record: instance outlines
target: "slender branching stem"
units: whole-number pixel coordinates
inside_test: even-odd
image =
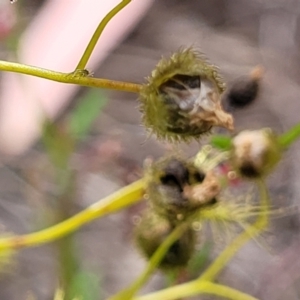
[[[129,287],[110,298],[110,300],[116,300],[131,299],[138,291],[147,281],[162,260],[168,250],[180,237],[185,231],[188,224],[186,222],[175,228],[168,236],[152,256],[148,263],[147,267],[143,272],[133,284],[129,286]]]
[[[99,78],[95,78],[83,75],[79,72],[69,73],[63,73],[37,67],[27,65],[4,61],[0,61],[0,70],[5,71],[25,74],[64,83],[81,85],[84,86],[95,87],[123,91],[128,92],[139,93],[141,86],[140,84],[130,83],[111,80]]]
[[[284,148],[287,148],[293,143],[297,140],[299,139],[300,135],[300,124],[297,124],[291,128],[286,132],[280,136],[279,137],[279,141],[280,145]]]
[[[226,298],[240,300],[254,300],[255,298],[249,295],[222,285],[216,284],[212,282],[215,278],[229,262],[229,261],[244,244],[252,238],[256,236],[263,231],[268,224],[269,198],[267,188],[263,180],[259,180],[258,183],[260,191],[261,203],[261,212],[255,222],[247,227],[243,233],[242,233],[229,245],[225,249],[199,278],[190,282],[172,287],[143,296],[134,298],[134,300],[172,300],[202,293],[206,293],[220,296]]]
[[[268,190],[263,180],[259,180],[258,183],[260,189],[261,205],[261,213],[258,217],[254,224],[249,225],[244,232],[234,239],[226,248],[214,261],[210,267],[202,274],[198,280],[203,281],[212,281],[227,264],[230,260],[242,246],[252,238],[256,236],[264,230],[268,224],[269,214],[268,215],[270,205],[269,202]]]
[[[261,212],[254,223],[246,227],[244,232],[237,236],[214,261],[198,279],[146,295],[133,298],[138,291],[146,282],[162,260],[168,250],[185,231],[189,223],[184,223],[176,227],[155,252],[143,273],[127,288],[113,296],[110,300],[132,299],[137,300],[172,300],[205,293],[235,300],[257,300],[254,297],[226,286],[212,282],[242,246],[252,238],[255,237],[265,229],[268,223],[269,209],[269,195],[265,184],[262,179],[258,181],[261,199]],[[33,233],[25,235],[0,238],[0,251],[36,246],[57,240],[77,230],[84,225],[95,219],[117,211],[135,203],[141,199],[144,193],[145,179],[141,179],[125,187],[92,205],[79,213],[60,223],[46,229]],[[88,62],[103,31],[110,20],[119,12],[131,2],[131,0],[123,0],[109,12],[99,24],[94,33],[81,58],[74,72],[70,73],[63,73],[32,66],[4,61],[0,61],[0,71],[14,72],[46,79],[63,83],[74,84],[91,87],[95,87],[130,92],[139,93],[141,88],[140,84],[131,83],[91,77],[85,69]],[[278,138],[280,145],[285,149],[300,137],[300,123],[290,130]],[[224,140],[222,146],[228,146],[228,141]]]
[[[133,298],[133,300],[167,300],[180,299],[200,294],[209,294],[219,296],[227,299],[238,300],[256,300],[258,299],[247,294],[226,286],[219,284],[213,283],[208,281],[204,281],[198,282],[198,279],[190,282],[165,289],[161,291],[156,292],[146,295],[138,297]]]
[[[76,68],[76,70],[81,70],[85,69],[87,63],[99,39],[103,31],[110,20],[119,12],[132,1],[130,0],[123,0],[107,14],[104,18],[100,23],[94,33],[78,64]]]
[[[145,183],[144,179],[141,179],[123,188],[103,199],[95,203],[81,212],[66,220],[46,229],[33,233],[25,235],[8,237],[0,239],[0,251],[12,249],[17,249],[26,247],[39,246],[37,245],[48,243],[63,237],[75,231],[84,225],[95,219],[120,210],[139,201],[143,197]]]
[[[83,72],[88,61],[103,31],[110,20],[120,11],[132,1],[130,0],[124,0],[120,3],[109,12],[100,23],[92,37],[74,72],[70,73],[63,73],[32,66],[10,62],[4,61],[0,61],[0,70],[5,71],[25,74],[59,82],[71,84],[75,84],[84,86],[110,89],[128,92],[139,93],[141,86],[140,84],[116,81],[107,79],[90,77],[88,72]]]

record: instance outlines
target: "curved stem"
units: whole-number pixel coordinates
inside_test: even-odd
[[[133,298],[133,300],[171,300],[193,296],[199,294],[209,294],[218,296],[229,299],[236,300],[256,300],[258,299],[249,295],[234,289],[220,284],[216,284],[211,282],[205,281],[198,282],[198,280],[195,280],[188,283],[182,284],[143,296]]]
[[[155,252],[150,259],[146,268],[140,276],[129,287],[115,295],[110,298],[110,300],[116,300],[131,299],[134,295],[147,281],[150,276],[154,272],[168,250],[180,237],[184,232],[186,230],[187,224],[183,223],[172,231],[160,246]]]
[[[261,213],[254,224],[248,226],[245,231],[238,236],[217,258],[199,278],[191,282],[166,289],[140,297],[134,298],[134,300],[171,300],[194,295],[201,293],[208,293],[235,300],[254,300],[255,298],[247,294],[238,291],[226,286],[215,284],[211,282],[219,273],[240,248],[248,241],[259,234],[263,230],[264,230],[268,223],[269,198],[267,188],[262,179],[258,183],[260,189],[261,203]]]
[[[300,124],[296,124],[296,125],[289,129],[289,130],[278,137],[279,142],[282,147],[286,149],[287,148],[293,143],[297,140],[299,139],[300,133]]]
[[[10,62],[0,60],[0,70],[5,71],[19,73],[34,76],[51,80],[64,83],[72,84],[76,84],[84,86],[112,89],[122,91],[128,92],[139,93],[141,85],[132,83],[122,82],[111,80],[106,79],[96,78],[85,76],[75,72],[73,73],[64,73],[36,67],[27,65]]]
[[[260,190],[261,204],[260,202],[261,212],[254,224],[249,225],[246,230],[233,240],[225,249],[214,261],[202,275],[197,279],[203,281],[212,281],[218,274],[227,264],[229,261],[244,244],[252,238],[258,235],[262,231],[263,231],[268,224],[269,199],[268,192],[267,188],[263,180],[259,180],[258,183]]]
[[[85,69],[87,63],[99,39],[103,31],[110,20],[119,12],[132,1],[130,0],[124,0],[120,3],[109,12],[100,23],[97,28],[92,37],[87,47],[84,52],[84,53],[79,62],[76,68],[76,70],[81,69]]]
[[[87,223],[88,223],[95,219],[117,211],[123,208],[133,204],[142,198],[144,192],[145,180],[141,179],[121,189],[105,198],[100,200],[84,210],[70,218],[53,226],[37,232],[20,236],[14,236],[0,239],[0,251],[11,249],[17,249],[19,248],[36,246],[42,244],[48,243],[61,238],[75,231]]]

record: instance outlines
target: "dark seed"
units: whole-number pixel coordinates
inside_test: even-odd
[[[174,76],[170,79],[164,83],[160,86],[160,91],[163,93],[165,93],[165,89],[166,87],[170,88],[174,88],[180,90],[185,90],[188,88],[192,89],[196,88],[200,88],[201,83],[200,78],[199,76],[195,76],[181,75],[180,74]]]
[[[230,90],[227,97],[228,104],[233,107],[240,108],[246,107],[247,106],[251,104],[256,98],[258,94],[259,90],[259,85],[257,81],[239,81],[234,84]]]
[[[250,164],[246,163],[248,164],[243,164],[239,169],[239,170],[241,174],[242,175],[246,177],[252,178],[256,178],[260,176],[259,172],[257,170],[253,165],[249,163]]]
[[[173,80],[174,79],[171,79],[169,80],[163,84],[161,85],[160,90],[162,93],[166,93],[165,90],[166,87],[171,88],[169,87],[174,88],[180,90],[184,90],[186,89],[185,86],[178,82]]]
[[[178,160],[174,159],[172,159],[168,164],[164,170],[165,174],[160,178],[162,184],[172,186],[177,186],[178,188],[181,192],[183,191],[183,187],[188,181],[188,171],[186,167],[183,163]]]
[[[160,179],[162,184],[165,185],[172,186],[176,186],[180,187],[180,183],[178,181],[175,175],[171,174],[166,174],[162,176],[161,177]]]
[[[204,173],[196,172],[193,174],[192,175],[193,179],[198,183],[202,183],[205,177],[205,174]],[[192,184],[191,181],[190,184]]]
[[[200,88],[201,84],[200,76],[194,76],[182,75],[178,74],[180,75],[175,75],[173,78],[174,80],[182,82],[185,86],[187,86],[192,89],[196,88]]]

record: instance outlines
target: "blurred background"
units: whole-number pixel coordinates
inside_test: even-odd
[[[166,152],[168,145],[156,141],[154,137],[148,137],[141,124],[136,94],[76,87],[29,78],[23,75],[2,73],[0,79],[0,223],[3,234],[23,234],[44,228],[82,209],[141,176],[143,161],[148,157],[158,158]],[[167,56],[182,46],[196,46],[208,56],[210,61],[218,65],[229,86],[236,79],[249,73],[254,66],[261,65],[266,69],[259,97],[250,107],[239,110],[223,105],[235,115],[236,130],[270,127],[280,133],[300,121],[300,77],[299,66],[300,0],[254,0],[250,1],[216,0],[191,1],[168,0],[152,1],[134,0],[107,28],[88,66],[94,76],[131,82],[143,83],[162,55]],[[142,204],[93,222],[80,230],[73,239],[62,246],[50,245],[19,251],[0,275],[0,300],[25,299],[53,300],[55,290],[59,283],[58,276],[62,269],[67,247],[72,246],[69,264],[79,272],[74,285],[85,282],[85,291],[95,291],[85,299],[103,299],[129,284],[144,268],[145,262],[133,245],[132,230],[135,218],[141,209]],[[13,4],[6,0],[0,0],[0,58],[66,72],[74,70],[91,35],[100,20],[119,1],[94,1],[20,0]],[[274,220],[264,238],[247,244],[236,256],[219,278],[220,282],[247,292],[260,299],[300,299],[299,217],[297,209],[300,192],[300,158],[299,143],[295,143],[268,181],[274,207],[295,207],[294,212]],[[65,174],[58,173],[48,154],[64,148],[66,130],[83,100],[99,99],[102,104],[90,131],[84,135],[70,153],[67,175],[71,175],[70,187],[64,191],[57,180]],[[43,130],[41,119],[46,116],[55,121],[53,139],[47,139],[47,130]],[[156,274],[144,291],[155,290],[166,286],[160,274]],[[187,155],[194,155],[199,148],[198,142],[180,146]],[[219,245],[206,258],[206,265],[224,245]],[[200,299],[216,299],[202,295]],[[46,147],[40,142],[43,134]]]

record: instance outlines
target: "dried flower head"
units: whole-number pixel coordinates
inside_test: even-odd
[[[220,191],[220,187],[218,182],[212,172],[206,175],[203,171],[196,167],[194,162],[185,160],[175,157],[169,157],[160,160],[148,167],[146,174],[148,181],[147,188],[147,192],[154,211],[160,215],[168,219],[171,223],[175,224],[183,220],[196,210],[207,205],[216,203],[216,197]]]
[[[143,114],[143,121],[146,127],[160,138],[172,141],[189,140],[192,138],[197,139],[203,134],[209,132],[213,126],[221,126],[231,130],[233,129],[233,121],[232,116],[223,111],[221,104],[221,95],[225,88],[225,86],[218,72],[216,67],[208,63],[201,53],[191,48],[187,48],[174,53],[169,59],[162,59],[157,65],[148,79],[148,83],[143,86],[140,93],[141,110]]]
[[[263,130],[247,131],[243,131],[234,138],[232,142],[233,147],[232,152],[232,163],[234,167],[242,176],[252,178],[260,177],[268,174],[270,171],[277,163],[280,159],[281,155],[281,148],[276,137],[273,132],[269,129],[261,129]]]
[[[201,204],[205,204],[210,203],[210,201],[216,197],[221,191],[221,187],[220,183],[215,174],[213,171],[209,171],[206,175],[202,183],[201,184],[189,185],[185,186],[183,193],[184,197],[188,199],[191,204],[199,207]]]

